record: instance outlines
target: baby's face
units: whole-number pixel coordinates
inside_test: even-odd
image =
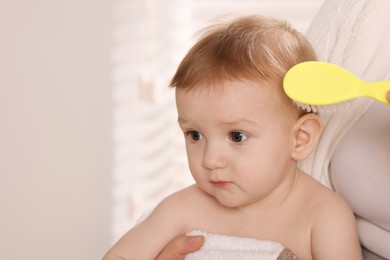
[[[292,176],[296,166],[291,157],[292,150],[294,145],[294,135],[292,131],[295,120],[291,120],[291,114],[282,109],[281,99],[269,85],[256,83],[249,81],[227,81],[221,86],[204,90],[195,89],[188,92],[181,89],[176,89],[176,99],[180,126],[185,135],[186,146],[190,170],[199,187],[216,198],[222,204],[228,207],[235,207],[250,204],[267,196],[286,180],[286,176]]]

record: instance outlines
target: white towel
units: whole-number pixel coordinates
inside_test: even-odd
[[[201,249],[193,253],[188,254],[185,258],[187,260],[232,260],[234,259],[247,260],[258,259],[256,260],[294,259],[298,259],[289,250],[284,248],[280,243],[276,242],[242,237],[214,234],[203,231],[196,230],[185,234],[190,236],[201,235],[205,237],[205,242]]]

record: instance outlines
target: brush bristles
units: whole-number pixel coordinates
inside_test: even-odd
[[[310,113],[317,113],[318,111],[317,107],[316,105],[304,104],[297,102],[294,101],[294,104],[299,108],[304,110],[305,112]]]

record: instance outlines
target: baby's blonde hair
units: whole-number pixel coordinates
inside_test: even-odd
[[[170,84],[173,87],[189,90],[203,86],[213,86],[226,80],[233,80],[272,81],[282,86],[283,77],[290,68],[296,64],[306,61],[316,60],[316,56],[314,51],[304,36],[296,30],[291,27],[287,22],[262,16],[244,16],[225,23],[216,24],[208,27],[200,39],[189,51],[180,64]]]

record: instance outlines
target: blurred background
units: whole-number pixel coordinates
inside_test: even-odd
[[[305,32],[324,0],[77,0],[24,0],[0,1],[0,251],[0,259],[26,259],[87,260],[100,259],[109,246],[134,224],[138,217],[168,194],[192,182],[187,166],[182,137],[176,124],[176,115],[173,93],[167,85],[179,62],[196,38],[195,32],[220,16],[247,14],[261,14],[286,19],[298,30]]]

